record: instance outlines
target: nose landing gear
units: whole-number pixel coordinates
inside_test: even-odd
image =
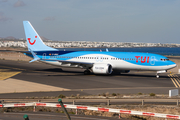
[[[168,70],[164,70],[160,71],[157,71],[156,76],[158,78],[159,78],[159,74],[162,73],[168,72],[166,71]]]
[[[156,74],[156,78],[159,78],[159,76],[160,75]]]

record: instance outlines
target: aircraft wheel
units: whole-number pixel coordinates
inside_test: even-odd
[[[89,75],[91,72],[89,70],[85,70],[84,73],[84,75]]]
[[[159,78],[159,75],[156,75],[157,78]]]

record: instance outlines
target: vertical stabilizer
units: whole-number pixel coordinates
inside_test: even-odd
[[[52,48],[45,45],[43,41],[42,41],[40,37],[33,27],[29,21],[23,21],[24,27],[26,38],[27,43],[29,52],[31,48],[32,51],[47,51],[58,50],[53,48]]]

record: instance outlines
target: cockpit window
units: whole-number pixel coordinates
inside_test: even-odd
[[[162,61],[169,61],[169,59],[159,59]]]

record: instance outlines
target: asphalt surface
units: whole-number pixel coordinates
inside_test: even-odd
[[[156,78],[155,73],[156,72],[146,72],[142,71],[138,72],[137,71],[133,71],[129,73],[108,75],[93,75],[95,74],[88,75],[84,75],[83,73],[84,69],[74,68],[61,68],[57,66],[53,66],[38,62],[30,63],[23,61],[16,61],[0,60],[0,68],[3,69],[9,69],[13,71],[21,71],[21,73],[10,78],[37,83],[54,86],[64,88],[72,90],[70,91],[41,92],[19,93],[10,93],[0,94],[0,98],[18,98],[29,97],[34,96],[32,97],[53,96],[57,96],[61,94],[68,96],[80,94],[81,95],[96,95],[105,93],[109,93],[130,94],[145,93],[168,94],[168,93],[170,89],[174,89],[176,88],[172,80],[168,75],[169,74],[160,74],[160,78]],[[178,74],[176,78],[178,78],[179,80],[179,78]]]
[[[67,120],[67,118],[65,114],[61,113],[53,113],[47,112],[49,113],[43,112],[27,112],[29,113],[25,112],[27,113],[24,112],[20,113],[19,111],[18,113],[12,112],[7,112],[5,113],[0,113],[0,120],[21,120],[25,119],[23,117],[25,114],[28,115],[29,120],[53,120],[51,119],[56,120]],[[118,119],[118,115],[117,114],[116,118],[105,117],[95,116],[90,116],[78,115],[74,115],[70,114],[71,120],[116,120]],[[122,120],[128,120],[123,118],[122,118]]]

